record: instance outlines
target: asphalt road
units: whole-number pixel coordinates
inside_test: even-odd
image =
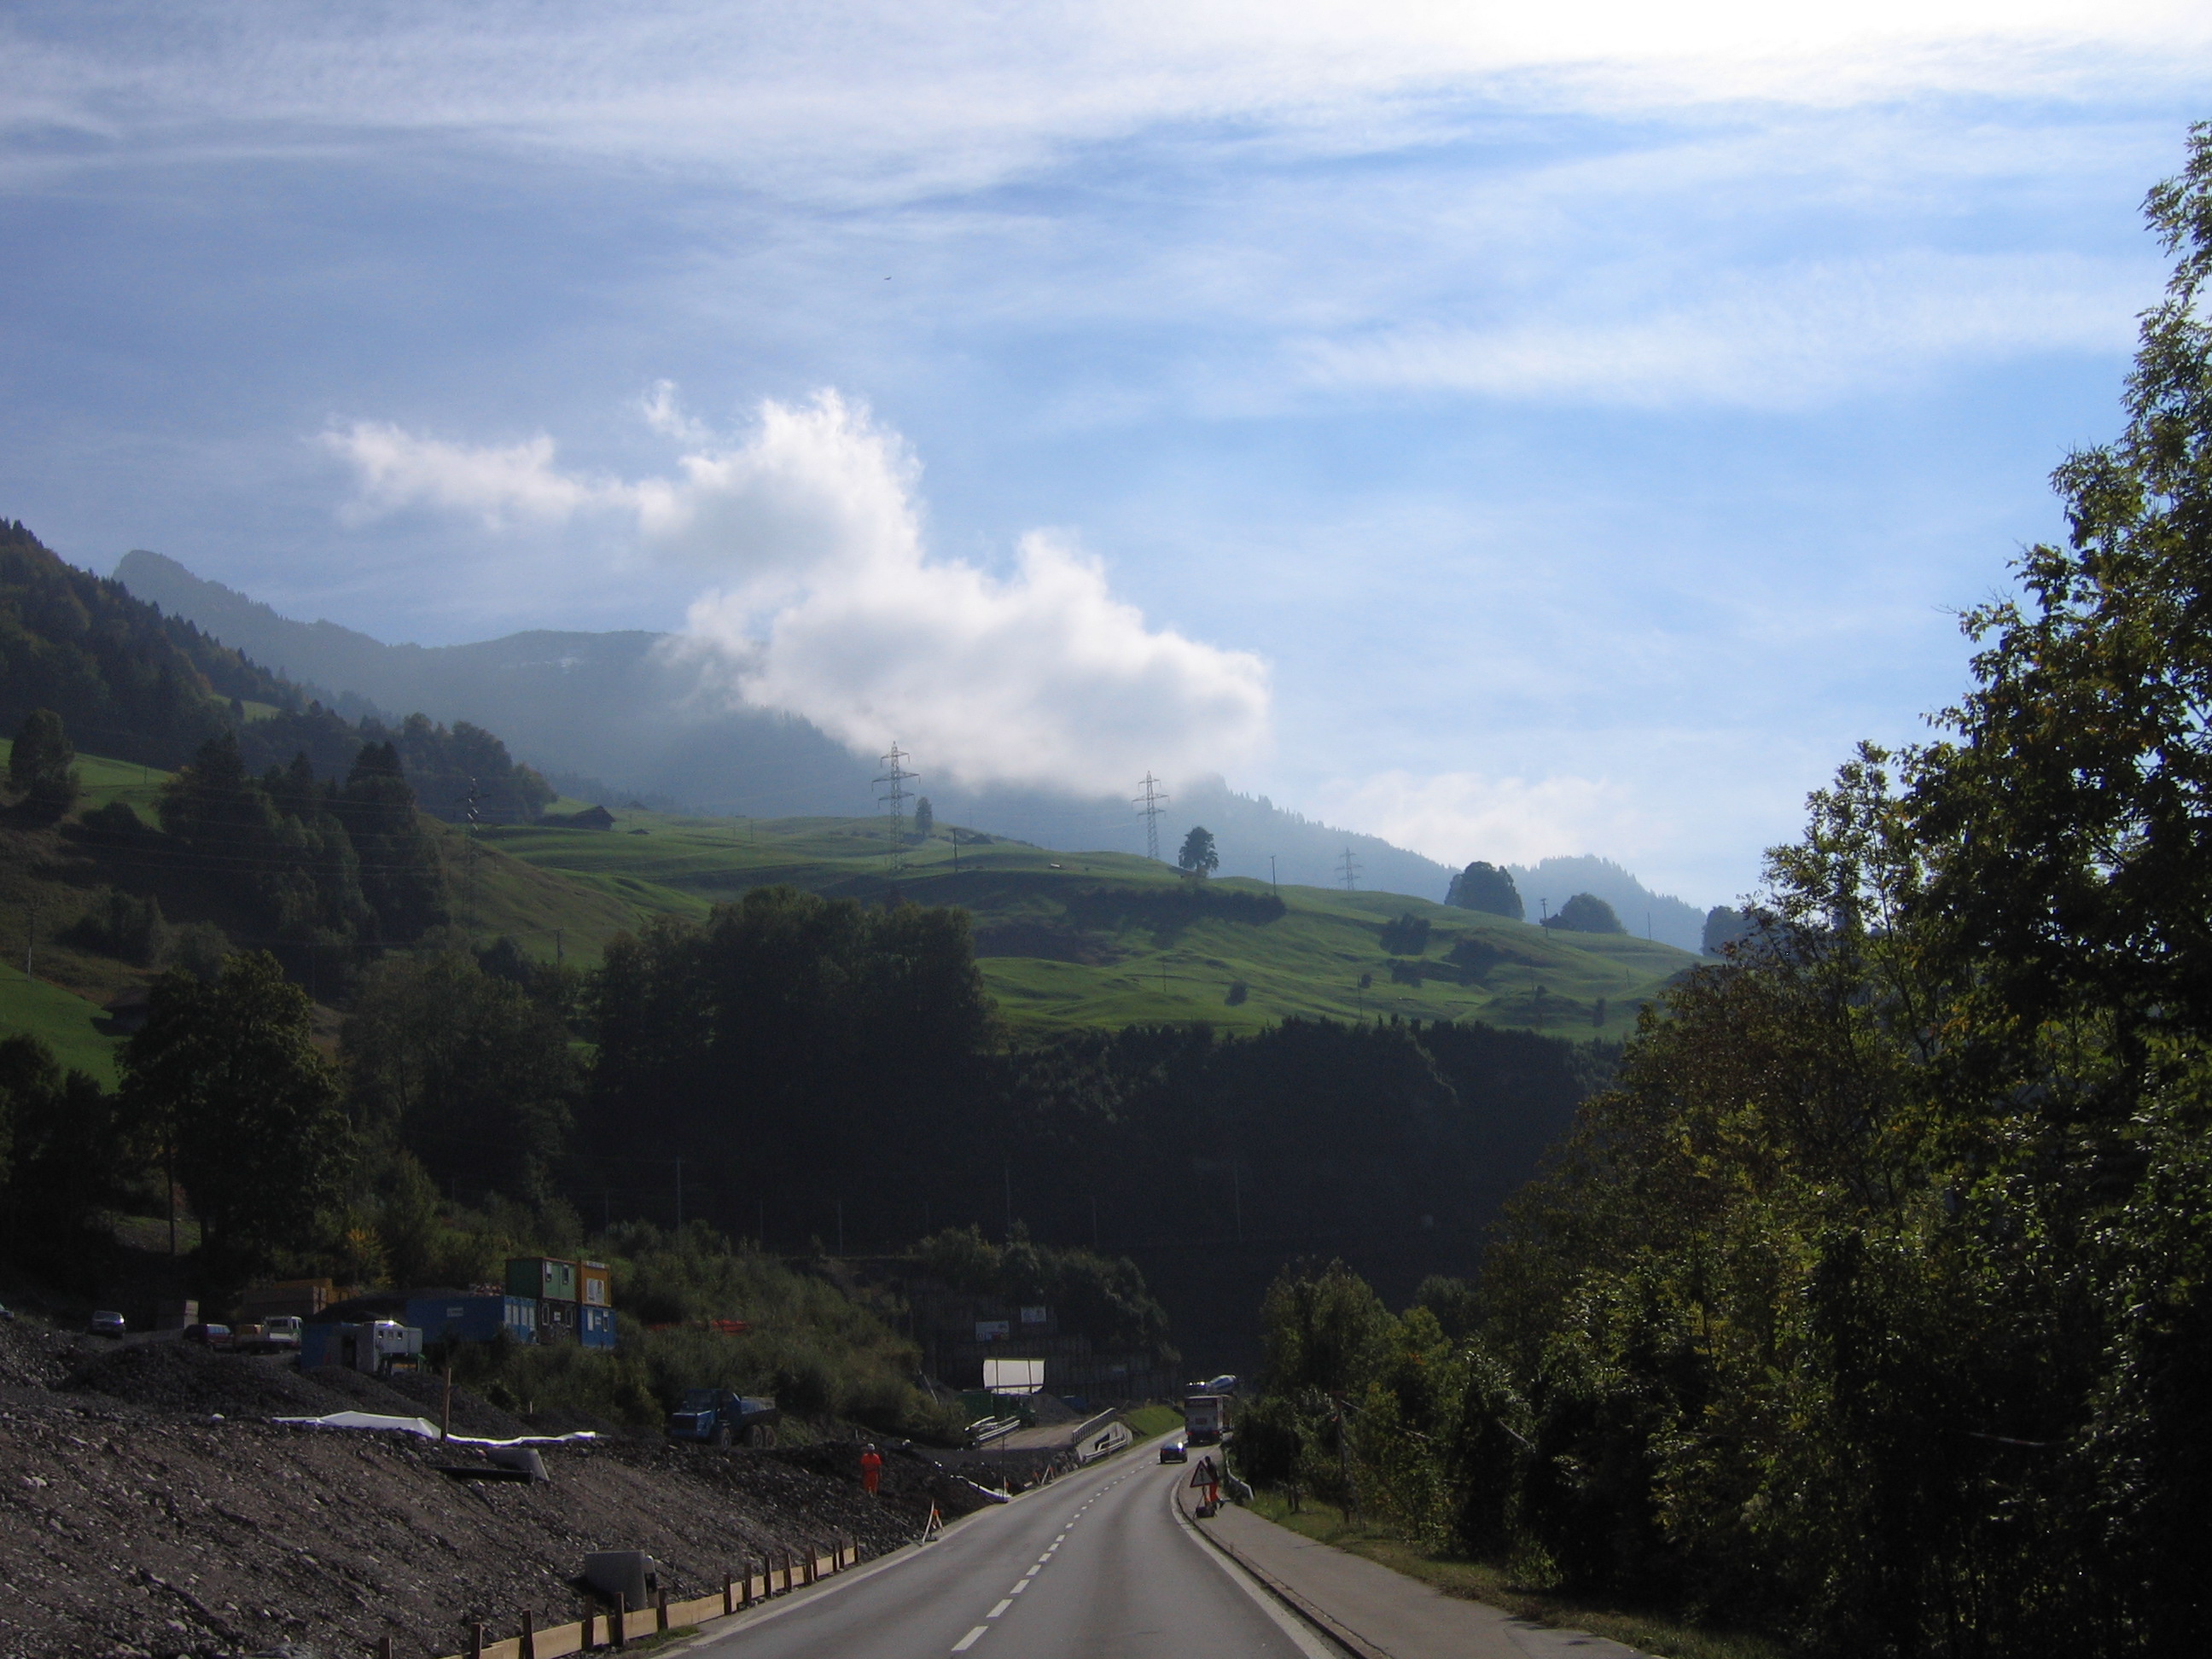
[[[890,1559],[884,1565],[767,1607],[727,1634],[692,1650],[725,1659],[938,1659],[954,1654],[983,1659],[1334,1659],[1336,1654],[1190,1531],[1172,1508],[1175,1484],[1188,1477],[1187,1466],[1159,1466],[1147,1446],[963,1521],[939,1540]]]

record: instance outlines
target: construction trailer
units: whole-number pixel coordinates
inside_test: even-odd
[[[580,1308],[577,1339],[585,1348],[611,1350],[618,1346],[614,1310],[609,1307],[600,1307],[586,1304]]]
[[[578,1263],[566,1259],[536,1257],[509,1258],[506,1265],[506,1290],[509,1295],[574,1304],[578,1299]]]
[[[590,1261],[580,1261],[576,1265],[577,1302],[586,1307],[611,1309],[612,1305],[611,1273],[606,1264]]]
[[[387,1373],[396,1365],[418,1360],[423,1347],[423,1333],[419,1328],[388,1320],[331,1322],[304,1327],[300,1360],[303,1370],[331,1365],[374,1375]]]
[[[529,1345],[538,1340],[540,1304],[537,1298],[510,1294],[472,1294],[410,1298],[405,1310],[406,1322],[422,1330],[427,1340],[491,1341],[503,1331],[514,1341]]]

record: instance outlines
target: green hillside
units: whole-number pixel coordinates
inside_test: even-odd
[[[1123,854],[1061,854],[962,831],[957,850],[945,830],[908,851],[894,875],[887,826],[870,819],[720,820],[624,811],[611,830],[515,826],[484,831],[487,844],[518,861],[563,874],[639,908],[695,909],[775,882],[870,901],[896,892],[916,903],[962,905],[973,914],[985,978],[1008,1018],[1025,1028],[1116,1027],[1136,1022],[1205,1020],[1225,1030],[1256,1030],[1292,1015],[1471,1019],[1578,1036],[1625,1035],[1640,1003],[1695,958],[1672,947],[1622,936],[1563,934],[1397,895],[1285,887],[1280,916],[1257,918],[1271,895],[1266,884],[1232,878],[1194,887],[1162,864]],[[1393,954],[1382,941],[1385,925],[1407,914],[1430,924],[1419,954]]]
[[[145,860],[127,850],[89,842],[75,831],[83,815],[119,800],[155,824],[161,787],[172,775],[160,769],[81,753],[75,763],[83,787],[76,809],[56,826],[34,826],[0,814],[0,1036],[26,1031],[46,1038],[62,1060],[112,1082],[114,1038],[106,1034],[101,1005],[125,988],[150,980],[154,970],[88,947],[73,936],[73,926],[112,889],[158,897],[171,925],[204,921],[222,929],[235,946],[263,942],[171,860]],[[448,871],[458,937],[480,945],[505,933],[516,939],[532,957],[594,965],[607,940],[664,909],[706,909],[697,896],[617,879],[575,878],[521,861],[425,816],[422,825],[437,843]],[[34,978],[21,970],[27,947],[34,944]],[[12,751],[12,743],[0,738],[0,775]]]
[[[1260,1030],[1291,1015],[1468,1019],[1577,1036],[1626,1035],[1639,1005],[1693,959],[1680,950],[1628,937],[1560,933],[1396,895],[1222,880],[1191,884],[1161,864],[1121,854],[1062,854],[962,830],[957,849],[948,830],[908,849],[894,873],[887,826],[878,819],[732,820],[623,810],[611,830],[550,826],[486,827],[474,838],[425,818],[447,860],[456,931],[476,944],[508,934],[532,957],[592,966],[610,939],[663,912],[703,915],[713,903],[773,883],[877,902],[894,892],[922,905],[961,905],[973,915],[983,975],[1009,1021],[1033,1031],[1203,1020],[1227,1030]],[[100,1000],[143,974],[62,943],[58,938],[102,881],[138,888],[145,877],[58,834],[20,831],[1,908],[40,907],[38,998],[0,982],[0,1030],[84,1028],[76,1042],[104,1045],[70,993]],[[81,755],[82,813],[121,799],[152,823],[165,771]],[[1429,924],[1419,952],[1385,948],[1385,927],[1406,915]],[[227,920],[165,893],[171,919]],[[0,920],[0,950],[21,951],[22,921]]]
[[[85,1071],[109,1089],[118,1085],[115,1052],[120,1039],[108,1033],[104,1010],[99,1006],[41,980],[27,977],[18,962],[15,966],[0,965],[0,1036],[29,1035],[43,1039],[64,1067]]]

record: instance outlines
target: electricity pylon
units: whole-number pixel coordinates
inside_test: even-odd
[[[1158,781],[1148,771],[1142,781],[1143,793],[1132,802],[1146,822],[1148,857],[1156,861],[1159,860],[1160,854],[1157,824],[1160,811],[1170,800],[1168,794],[1158,787]]]
[[[874,784],[889,787],[877,796],[890,815],[892,828],[892,845],[889,858],[890,873],[896,874],[903,869],[904,860],[906,783],[919,777],[919,773],[906,769],[903,763],[913,757],[902,750],[895,739],[891,750],[880,759],[887,770],[873,780]]]

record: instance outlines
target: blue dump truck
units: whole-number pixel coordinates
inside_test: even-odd
[[[773,1445],[775,1426],[781,1414],[774,1400],[738,1395],[732,1390],[719,1389],[687,1389],[678,1409],[667,1417],[666,1433],[670,1438],[727,1447],[733,1444]]]

